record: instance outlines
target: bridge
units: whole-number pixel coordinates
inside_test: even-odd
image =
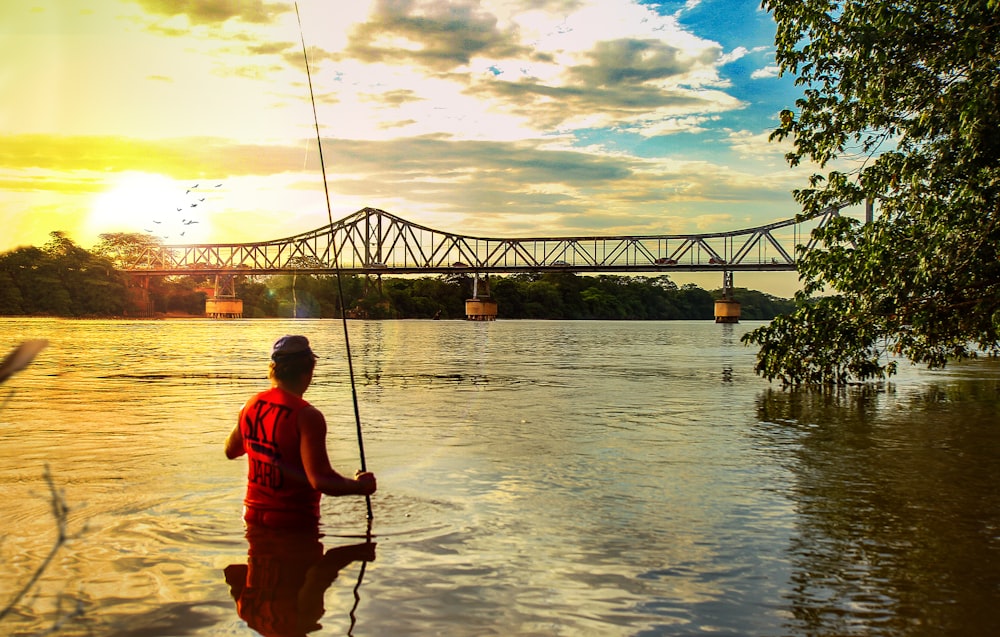
[[[801,217],[756,227],[727,232],[683,235],[487,238],[445,232],[414,223],[376,208],[364,208],[332,224],[295,236],[255,243],[170,245],[151,245],[118,258],[120,269],[140,278],[146,288],[150,276],[186,275],[215,275],[214,296],[206,301],[206,314],[221,318],[242,317],[242,301],[235,296],[235,278],[285,273],[382,275],[389,274],[471,274],[474,278],[473,297],[466,302],[466,314],[469,319],[491,320],[497,316],[497,304],[488,298],[488,274],[553,271],[591,273],[665,273],[715,270],[723,274],[723,298],[716,301],[716,322],[738,322],[740,305],[732,298],[733,274],[737,271],[795,271],[797,248],[812,249],[814,242],[812,231],[839,214],[839,208],[831,208],[811,217]],[[482,299],[479,295],[480,276],[486,276]]]
[[[120,268],[127,273],[157,276],[185,274],[209,275],[330,274],[334,273],[380,275],[388,274],[455,273],[484,274],[555,271],[600,273],[704,271],[795,271],[797,245],[809,249],[814,245],[811,230],[824,225],[840,211],[832,207],[812,217],[796,218],[756,227],[719,233],[625,236],[486,238],[445,232],[417,224],[376,208],[364,208],[336,222],[312,231],[280,239],[251,243],[169,245],[149,246],[122,258]]]

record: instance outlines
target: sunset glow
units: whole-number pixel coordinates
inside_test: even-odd
[[[92,211],[87,220],[86,232],[95,235],[112,232],[142,233],[156,238],[165,243],[197,243],[206,241],[212,236],[210,215],[201,213],[212,204],[204,203],[212,193],[207,186],[201,190],[188,188],[163,176],[143,173],[124,173],[112,188],[96,197]]]
[[[0,53],[13,64],[1,80],[13,98],[0,105],[0,205],[8,231],[0,239],[0,250],[45,243],[49,231],[61,230],[87,248],[104,232],[144,232],[170,243],[262,241],[312,230],[329,222],[315,130],[319,127],[334,220],[371,205],[428,226],[447,219],[444,231],[495,236],[681,233],[736,230],[792,217],[799,211],[789,192],[804,183],[806,172],[785,166],[785,147],[765,142],[779,112],[798,96],[791,79],[774,73],[773,22],[756,0],[600,0],[532,2],[530,10],[502,0],[400,3],[300,1],[301,32],[293,4],[98,0],[82,4],[53,0],[29,0],[0,6]],[[305,40],[316,103],[314,120],[301,41]],[[220,188],[199,201],[186,191],[195,184]]]

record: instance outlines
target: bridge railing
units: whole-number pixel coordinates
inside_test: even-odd
[[[794,270],[796,246],[812,247],[811,230],[825,224],[840,211],[833,207],[812,218],[788,220],[731,232],[685,235],[487,238],[449,233],[416,224],[376,208],[365,208],[335,223],[299,235],[257,243],[149,246],[122,264],[124,270],[137,273],[166,274],[222,271],[261,274],[291,271],[316,272],[340,271],[409,273],[465,271],[476,272],[506,272],[556,270],[603,272],[683,269]]]

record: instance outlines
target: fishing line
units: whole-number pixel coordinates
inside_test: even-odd
[[[341,273],[339,262],[339,255],[335,250],[332,255],[337,282],[339,305],[342,322],[346,355],[348,367],[360,458],[360,467],[363,472],[367,470],[362,431],[348,330]],[[323,181],[329,223],[331,227],[331,239],[333,230],[332,213],[316,105],[305,41],[297,1],[295,7],[298,24],[314,119],[318,148],[319,159]],[[365,495],[370,534],[370,523],[373,518],[371,496]]]

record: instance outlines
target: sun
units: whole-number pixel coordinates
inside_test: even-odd
[[[209,211],[211,207],[209,199],[218,198],[217,194],[198,184],[181,183],[162,175],[138,172],[126,172],[119,175],[108,190],[96,197],[86,223],[86,234],[95,238],[104,233],[125,232],[146,234],[168,244],[205,242],[210,232]]]

